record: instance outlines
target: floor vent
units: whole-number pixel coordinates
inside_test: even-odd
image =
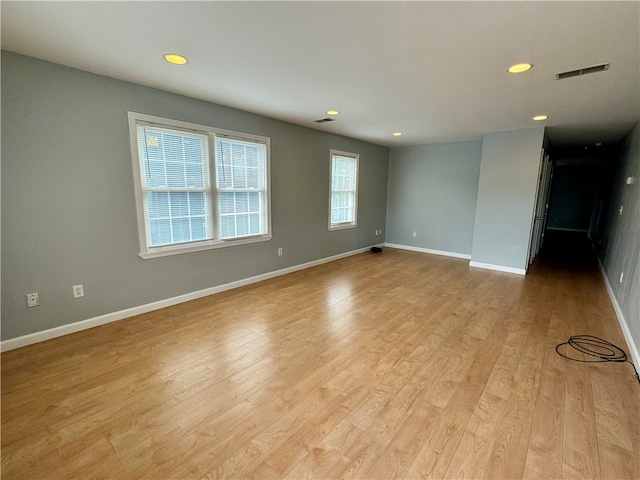
[[[556,78],[557,80],[573,77],[594,73],[609,70],[609,63],[605,63],[575,70],[556,74]]]
[[[325,118],[317,120],[314,122],[320,124],[334,121],[334,119],[330,118]]]

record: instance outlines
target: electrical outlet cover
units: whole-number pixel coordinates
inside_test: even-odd
[[[84,293],[83,286],[81,283],[80,285],[76,285],[72,287],[73,293],[74,298],[80,298],[84,296]]]
[[[30,307],[34,307],[39,305],[39,296],[37,292],[33,293],[27,294],[27,306]]]

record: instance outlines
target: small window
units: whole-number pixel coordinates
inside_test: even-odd
[[[331,150],[331,184],[329,218],[329,229],[332,230],[355,227],[357,224],[357,199],[358,165],[359,155],[350,153]]]
[[[147,258],[268,240],[270,239],[269,197],[269,138],[261,137],[149,116],[129,112],[129,119],[131,132],[140,242],[140,256]]]

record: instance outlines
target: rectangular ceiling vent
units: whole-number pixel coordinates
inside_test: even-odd
[[[314,122],[320,124],[334,121],[334,119],[330,118],[325,118],[317,120]]]
[[[604,63],[602,64],[596,65],[575,70],[556,74],[556,78],[557,80],[573,77],[594,73],[609,70],[609,63]]]

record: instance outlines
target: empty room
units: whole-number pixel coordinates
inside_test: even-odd
[[[1,479],[532,479],[640,479],[640,2],[429,2],[3,1],[1,7]]]

